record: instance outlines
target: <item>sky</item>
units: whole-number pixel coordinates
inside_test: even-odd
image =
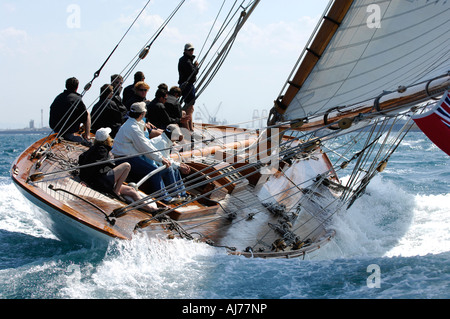
[[[56,96],[64,90],[65,80],[73,76],[80,80],[79,94],[100,67],[145,5],[148,0],[36,0],[0,0],[0,75],[1,108],[0,129],[28,128],[30,120],[35,120],[35,127],[48,126],[49,107]],[[328,4],[328,0],[262,0],[238,36],[231,52],[217,75],[197,101],[195,118],[201,110],[206,121],[206,113],[230,124],[250,125],[254,116],[260,116],[271,109],[274,101],[280,93],[302,51]],[[186,0],[178,12],[153,45],[147,58],[141,61],[133,72],[143,71],[150,88],[147,98],[153,98],[156,87],[161,83],[166,83],[169,87],[177,85],[178,77],[177,65],[186,43],[192,43],[196,48],[195,54],[199,54],[203,45],[209,46],[208,34],[224,0]],[[178,0],[153,0],[121,43],[91,88],[82,99],[89,109],[97,98],[102,85],[110,82],[111,75],[123,72],[163,22],[181,1]],[[223,20],[234,0],[226,0],[220,19]],[[130,85],[134,81],[131,75],[123,86]]]

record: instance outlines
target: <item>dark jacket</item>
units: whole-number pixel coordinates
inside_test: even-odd
[[[165,130],[164,129],[170,124],[176,124],[176,119],[170,117],[165,108],[164,104],[155,99],[152,101],[147,103],[147,122],[149,122],[156,126],[157,128]]]
[[[117,107],[124,116],[125,118],[128,111],[125,106],[124,103],[124,102],[120,96],[119,93],[118,93],[114,95],[111,100],[115,103]]]
[[[131,98],[132,98],[135,93],[134,88],[134,86],[136,83],[133,84],[128,86],[124,88],[123,93],[123,98],[122,100],[125,105],[126,105],[127,101]],[[129,110],[129,107],[128,108]]]
[[[106,99],[100,99],[98,103],[95,104],[92,110],[92,121],[91,132],[95,133],[98,129],[110,127],[112,131],[110,135],[113,139],[126,119],[126,111],[125,107],[121,108],[112,100]]]
[[[195,56],[190,56],[186,54],[184,54],[179,60],[178,66],[179,78],[178,85],[179,83],[180,87],[187,84],[187,83],[192,84],[196,81],[196,77],[198,73],[198,69],[194,64]]]
[[[129,111],[132,104],[139,102],[144,102],[146,99],[136,94],[133,94],[128,100],[124,101],[125,106],[128,111]]]
[[[61,132],[66,133],[77,133],[79,130],[82,123],[86,122],[87,118],[87,113],[86,108],[81,99],[81,95],[75,92],[70,92],[67,90],[57,96],[50,107],[50,114],[49,123],[50,127],[57,133]],[[76,105],[75,111],[72,113],[73,109]],[[66,120],[70,116],[68,121]]]
[[[179,124],[182,116],[182,108],[180,103],[176,97],[172,95],[168,94],[165,106],[166,111],[170,118],[172,118],[175,122],[170,124]]]
[[[87,183],[92,187],[101,191],[111,191],[114,185],[110,185],[110,182],[105,181],[105,175],[114,167],[114,163],[105,163],[97,165],[80,169],[80,178]],[[111,147],[101,144],[95,144],[91,148],[80,155],[78,162],[80,166],[82,165],[93,164],[93,163],[106,161],[110,159],[109,154]]]

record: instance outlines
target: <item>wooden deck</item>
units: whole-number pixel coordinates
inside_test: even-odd
[[[46,147],[36,156],[35,152],[43,143],[42,139],[26,150],[13,164],[12,177],[17,186],[30,195],[33,202],[39,203],[41,207],[53,210],[84,227],[112,238],[131,240],[137,231],[149,236],[182,237],[204,241],[219,247],[226,247],[232,253],[258,253],[265,257],[277,252],[277,257],[292,255],[291,248],[274,246],[281,237],[295,237],[299,240],[311,241],[322,240],[327,233],[322,224],[323,221],[310,211],[321,211],[309,202],[306,209],[297,216],[292,212],[297,204],[306,195],[298,188],[291,185],[301,185],[307,175],[299,168],[326,171],[331,168],[326,156],[317,151],[316,159],[305,159],[297,160],[295,165],[282,165],[276,174],[263,175],[256,167],[249,165],[236,151],[236,142],[211,146],[215,153],[207,157],[189,156],[189,161],[185,152],[183,157],[192,170],[189,177],[185,179],[185,185],[190,185],[190,177],[195,181],[195,188],[187,187],[193,199],[188,202],[169,206],[157,201],[158,207],[165,207],[170,210],[154,219],[151,214],[134,208],[118,218],[109,217],[115,210],[126,207],[127,203],[98,192],[81,182],[72,169],[77,167],[78,156],[87,147],[64,141],[56,142]],[[286,203],[289,207],[282,215],[274,213],[270,203],[278,201]],[[212,133],[220,135],[216,128]],[[43,173],[43,178],[35,178]]]

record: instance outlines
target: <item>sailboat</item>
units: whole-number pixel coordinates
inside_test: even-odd
[[[158,199],[158,194],[142,192],[143,200],[129,203],[96,191],[80,181],[77,173],[80,167],[77,161],[79,154],[86,150],[86,146],[64,140],[56,133],[34,143],[17,158],[11,168],[12,180],[21,192],[44,213],[50,229],[62,240],[92,243],[107,243],[113,240],[130,240],[137,236],[147,236],[169,240],[175,238],[193,240],[226,250],[230,254],[250,257],[271,258],[303,257],[332,241],[336,234],[333,224],[334,215],[342,214],[362,196],[371,180],[385,169],[403,139],[409,132],[415,121],[419,122],[447,100],[450,81],[450,2],[446,0],[388,0],[375,2],[368,0],[333,0],[328,6],[275,100],[265,127],[253,129],[203,124],[196,125],[192,143],[174,147],[170,156],[189,165],[192,171],[182,178],[191,199],[177,204],[166,204]],[[196,83],[201,93],[222,64],[243,25],[250,17],[260,1],[252,1],[241,7],[229,39],[224,42]],[[434,143],[441,147],[450,141],[449,125],[443,125],[441,130],[432,134]],[[153,202],[165,210],[154,216],[142,210],[142,204]],[[152,45],[147,45],[135,61],[143,59]],[[398,131],[391,128],[400,122],[405,124]]]

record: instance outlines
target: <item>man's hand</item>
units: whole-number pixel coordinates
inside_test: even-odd
[[[165,165],[168,169],[171,165],[171,163],[168,159],[164,158],[163,157],[162,164]]]
[[[190,170],[190,167],[187,165],[183,163],[181,163],[179,169],[181,173],[185,175],[189,174]]]
[[[150,139],[156,137],[160,136],[163,132],[163,130],[159,129],[154,129],[149,133],[149,137]]]
[[[88,132],[84,131],[82,134],[82,137],[88,141],[90,141],[90,134]]]

